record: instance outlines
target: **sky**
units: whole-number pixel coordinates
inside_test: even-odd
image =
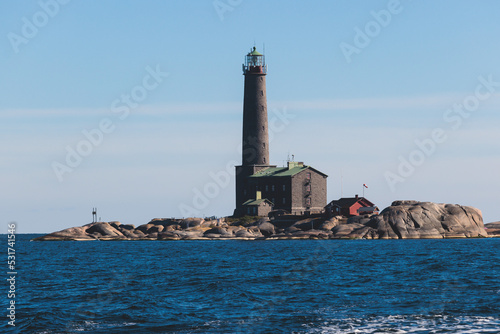
[[[500,220],[500,112],[500,26],[498,1],[428,0],[313,1],[279,0],[127,0],[84,1],[80,0],[0,1],[0,210],[6,231],[9,222],[17,222],[17,233],[46,233],[91,222],[94,206],[101,221],[117,221],[138,226],[154,218],[231,215],[235,206],[234,165],[241,163],[241,142],[243,87],[242,62],[252,46],[265,53],[268,66],[267,87],[271,163],[282,166],[290,156],[328,174],[328,201],[363,194],[381,209],[403,199],[467,205],[481,209],[485,223]]]

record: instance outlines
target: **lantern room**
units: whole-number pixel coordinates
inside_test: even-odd
[[[267,67],[265,63],[265,56],[257,51],[255,46],[253,49],[250,53],[248,53],[245,60],[245,64],[243,66],[243,74],[252,73],[261,74],[265,74],[267,71]]]

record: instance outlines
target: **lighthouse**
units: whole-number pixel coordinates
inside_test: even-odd
[[[267,68],[265,62],[265,56],[257,51],[253,46],[253,50],[247,54],[243,68],[243,73],[245,77],[244,86],[243,125],[242,166],[261,165],[265,165],[269,163],[269,148],[268,125],[266,88],[266,80]]]
[[[259,171],[271,167],[277,167],[269,165],[269,142],[268,125],[266,83],[267,66],[265,62],[265,56],[257,51],[255,46],[246,56],[244,64],[242,66],[244,78],[243,124],[242,149],[242,166],[236,166],[236,204],[235,215],[243,215],[243,205],[247,200],[257,197],[256,189],[249,189],[248,180],[249,177]]]
[[[236,207],[234,211],[234,216],[267,216],[274,210],[296,215],[305,215],[323,212],[326,202],[326,181],[327,175],[301,162],[289,161],[286,166],[280,167],[270,165],[266,83],[267,68],[264,55],[260,53],[254,48],[247,54],[243,65],[244,85],[243,118],[242,157],[242,164],[236,167]]]

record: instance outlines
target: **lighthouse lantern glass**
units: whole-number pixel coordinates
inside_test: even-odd
[[[247,62],[248,66],[263,66],[263,56],[251,55],[252,56],[247,56]]]

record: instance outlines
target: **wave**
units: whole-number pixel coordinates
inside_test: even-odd
[[[397,334],[410,333],[418,334],[431,333],[435,334],[452,332],[462,334],[485,333],[498,333],[500,326],[500,318],[496,317],[468,316],[461,316],[435,315],[431,316],[417,315],[398,315],[394,316],[381,317],[336,319],[325,320],[322,325],[315,328],[309,324],[304,324],[303,327],[310,327],[305,330],[305,333],[339,334],[348,333],[361,333],[365,334],[378,333],[399,333]]]

